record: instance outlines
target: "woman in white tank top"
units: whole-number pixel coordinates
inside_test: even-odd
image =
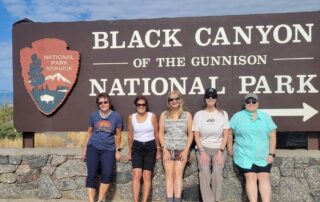
[[[142,201],[144,202],[148,201],[148,197],[151,189],[151,178],[156,159],[160,159],[160,149],[158,141],[158,124],[157,117],[153,113],[149,112],[147,99],[143,96],[139,96],[135,99],[134,103],[136,107],[136,112],[128,117],[128,131],[129,129],[128,138],[129,146],[128,150],[127,159],[132,161],[133,174],[132,175],[132,189],[135,202],[137,202],[139,197],[140,187],[141,187],[140,180],[143,176],[143,188]]]

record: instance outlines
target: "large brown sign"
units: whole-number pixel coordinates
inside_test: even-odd
[[[252,91],[260,96],[260,108],[271,114],[281,131],[320,131],[319,99],[320,76],[320,12],[304,13],[251,15],[235,16],[179,18],[169,18],[146,20],[132,20],[50,23],[16,23],[13,28],[14,103],[14,123],[17,130],[29,132],[46,131],[83,131],[87,129],[90,113],[96,109],[95,96],[104,91],[110,94],[116,110],[120,112],[125,123],[129,114],[134,112],[133,99],[138,95],[144,95],[148,98],[151,110],[158,115],[166,109],[166,94],[173,89],[179,89],[184,96],[185,106],[193,113],[201,109],[204,90],[210,86],[218,90],[220,107],[228,112],[230,117],[241,109],[244,95]],[[32,48],[36,41],[54,39],[64,41],[69,47],[60,53],[48,50],[49,54],[38,54],[36,58],[41,64],[45,64],[45,57],[54,58],[52,65],[37,67],[38,73],[55,69],[69,70],[64,62],[68,50],[81,54],[73,59],[79,62],[78,78],[59,107],[47,113],[42,112],[26,88],[26,80],[23,75],[23,66],[30,67],[33,60],[25,59],[21,51],[27,48]],[[39,103],[44,105],[53,103],[53,98],[48,96],[40,98]],[[31,61],[25,65],[20,61]]]

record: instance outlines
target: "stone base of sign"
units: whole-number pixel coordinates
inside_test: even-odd
[[[51,200],[55,199],[66,200],[87,201],[87,191],[85,187],[85,181],[87,172],[86,165],[81,159],[81,149],[75,149],[58,148],[52,149],[8,149],[0,148],[0,199],[8,199],[12,200],[17,199]],[[272,201],[320,201],[320,151],[292,150],[278,150],[272,169],[271,177],[272,185]],[[107,196],[107,201],[132,201],[131,180],[131,163],[125,160],[126,154],[126,148],[122,152],[123,157],[116,167],[113,177],[113,181]],[[229,156],[223,172],[224,177],[222,195],[222,201],[247,201],[244,185],[245,181],[233,165],[232,160]],[[195,155],[195,151],[192,151],[190,161],[185,170],[184,178],[183,201],[200,201],[201,196],[199,188],[198,170]],[[153,189],[150,197],[151,201],[165,201],[165,179],[161,162],[157,162],[153,177]]]

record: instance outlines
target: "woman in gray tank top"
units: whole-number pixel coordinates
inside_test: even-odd
[[[166,184],[166,193],[168,202],[180,202],[183,185],[183,172],[188,158],[189,150],[193,140],[192,125],[192,115],[188,112],[184,111],[183,106],[183,100],[180,92],[175,90],[168,94],[167,105],[167,110],[163,112],[160,117],[159,126],[159,140],[161,145],[163,149],[163,163],[165,172]]]

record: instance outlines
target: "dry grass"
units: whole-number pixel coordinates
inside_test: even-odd
[[[22,148],[23,144],[22,137],[21,138],[11,139],[6,138],[2,139],[0,139],[0,147],[3,148]]]
[[[76,148],[80,148],[82,147],[86,137],[86,132],[71,132],[61,133],[50,132],[46,133],[35,133],[34,139],[35,141],[34,146],[35,148],[44,147],[50,148],[57,147]],[[19,138],[15,139],[0,139],[0,147],[11,148],[22,148],[23,144],[23,142],[22,138]],[[127,146],[128,144],[128,134],[125,130],[121,135],[122,136],[121,141],[121,146],[122,148]]]

